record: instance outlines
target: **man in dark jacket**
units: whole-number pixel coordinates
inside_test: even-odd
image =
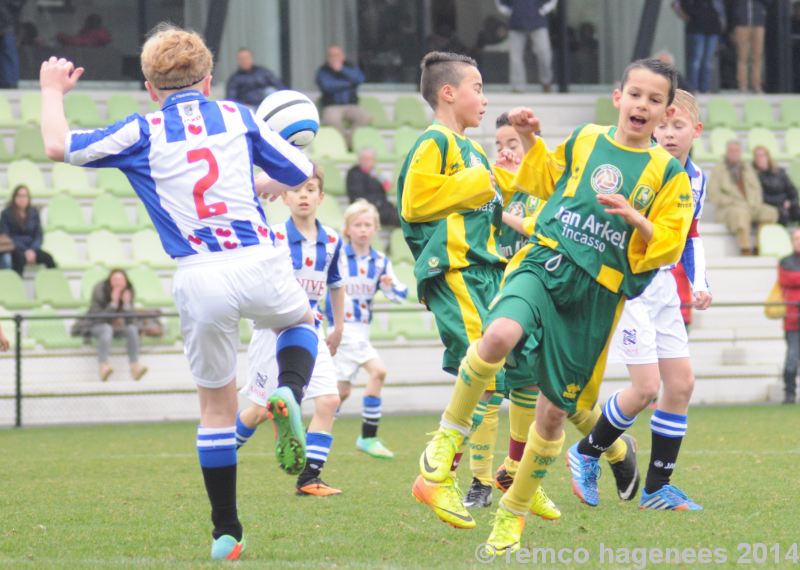
[[[228,80],[226,87],[226,99],[239,102],[256,109],[263,99],[272,92],[286,88],[278,76],[268,69],[254,64],[253,55],[249,49],[243,48],[237,52],[237,59],[238,69]]]
[[[353,166],[348,172],[346,180],[347,195],[351,203],[359,199],[364,199],[373,204],[378,209],[381,225],[385,227],[394,227],[399,226],[399,219],[396,207],[387,199],[387,191],[392,184],[386,184],[376,177],[374,170],[376,161],[375,152],[372,148],[364,148],[359,152],[357,165]]]
[[[719,39],[726,27],[726,14],[723,0],[673,0],[673,7],[678,15],[686,22],[686,33],[689,45],[688,70],[689,81],[701,94],[711,91],[714,66]]]
[[[526,70],[524,61],[526,42],[530,37],[533,52],[536,57],[539,81],[542,85],[545,92],[550,92],[552,81],[552,49],[550,41],[548,25],[548,16],[556,7],[558,0],[500,0],[498,7],[503,14],[509,17],[509,37],[510,81],[513,92],[522,92],[526,84]]]
[[[16,89],[19,79],[19,57],[15,32],[20,11],[25,0],[0,0],[0,88]]]
[[[323,124],[335,127],[346,137],[349,145],[351,141],[351,130],[346,128],[346,122],[352,128],[368,125],[370,121],[369,114],[362,108],[358,106],[357,88],[365,79],[363,72],[356,66],[346,61],[344,52],[341,47],[333,45],[328,48],[326,62],[317,72],[316,81],[321,93],[322,115],[321,119]]]
[[[800,308],[797,304],[800,300],[800,229],[795,229],[792,234],[792,239],[794,250],[793,254],[781,259],[779,266],[779,283],[782,289],[784,299],[787,303],[784,324],[785,336],[787,344],[787,352],[784,373],[784,404],[793,404],[796,400],[796,382],[800,360]]]
[[[729,4],[729,19],[733,27],[737,53],[737,80],[739,91],[743,93],[747,93],[748,75],[748,62],[751,58],[750,81],[754,93],[762,93],[762,65],[765,27],[767,11],[773,0],[737,0]]]

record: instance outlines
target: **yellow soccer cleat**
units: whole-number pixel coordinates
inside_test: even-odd
[[[525,516],[512,513],[500,505],[495,514],[493,529],[486,543],[485,548],[495,554],[503,554],[508,551],[513,552],[519,550],[521,537],[525,526]]]
[[[427,481],[439,483],[444,482],[450,475],[453,460],[457,452],[463,444],[464,436],[455,429],[440,428],[432,433],[433,437],[428,443],[420,458],[420,473]]]
[[[412,495],[421,503],[427,506],[444,522],[458,529],[474,529],[477,523],[463,505],[463,495],[457,484],[455,477],[450,475],[443,482],[437,483],[428,481],[420,475],[416,479],[412,487]]]
[[[545,493],[542,486],[540,484],[535,493],[531,505],[530,512],[535,515],[540,517],[545,520],[556,520],[561,518],[561,513],[555,504]]]

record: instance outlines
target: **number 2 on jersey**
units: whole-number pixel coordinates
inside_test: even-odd
[[[207,148],[200,148],[192,150],[187,153],[187,158],[189,163],[201,161],[207,161],[209,168],[208,173],[199,180],[194,186],[193,192],[194,200],[199,219],[203,219],[227,213],[227,205],[223,202],[218,202],[207,204],[204,200],[203,194],[218,180],[219,174],[219,169],[218,164],[211,150]]]

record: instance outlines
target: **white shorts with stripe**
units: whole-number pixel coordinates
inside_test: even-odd
[[[378,358],[378,354],[369,340],[370,325],[365,323],[345,323],[341,342],[333,358],[338,380],[350,382],[354,381],[361,366],[370,361]]]

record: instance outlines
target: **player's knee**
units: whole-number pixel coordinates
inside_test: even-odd
[[[385,381],[387,375],[387,371],[383,366],[378,367],[373,371],[372,376],[372,380],[382,385]]]
[[[500,320],[491,324],[485,332],[479,347],[479,355],[485,360],[489,362],[498,362],[507,356],[511,351],[519,338],[514,338],[514,336]]]
[[[665,383],[665,393],[668,389],[670,393],[676,399],[688,401],[691,397],[694,387],[695,379],[693,373],[689,373],[667,383]]]
[[[339,395],[330,394],[316,398],[315,403],[315,410],[318,415],[325,418],[333,418],[341,403],[341,399]]]

